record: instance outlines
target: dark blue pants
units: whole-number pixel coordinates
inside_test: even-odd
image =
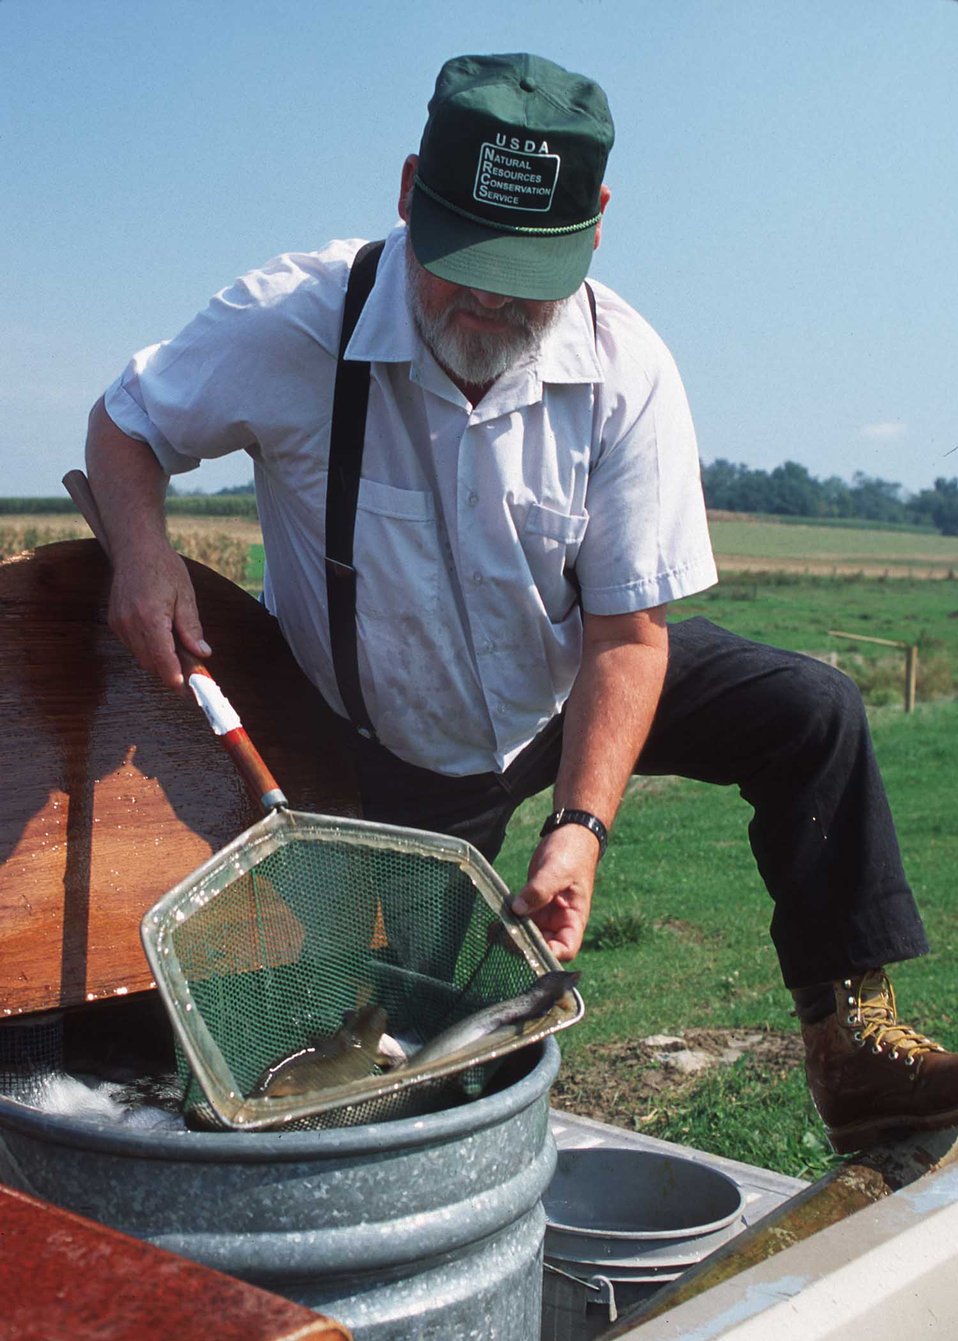
[[[753,809],[748,835],[756,863],[775,905],[771,929],[786,986],[796,989],[927,952],[925,933],[903,870],[897,839],[860,695],[849,677],[813,659],[742,639],[699,617],[670,625],[669,667],[652,730],[634,772],[643,775],[675,775],[737,788]],[[498,855],[511,814],[523,800],[554,784],[561,751],[562,717],[551,722],[505,772],[451,778],[403,762],[378,745],[354,737],[349,744],[357,766],[365,818],[452,834],[468,839],[491,861]]]

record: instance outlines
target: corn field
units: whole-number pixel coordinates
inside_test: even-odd
[[[185,554],[220,573],[238,585],[245,584],[249,560],[249,543],[223,532],[200,533],[194,532],[186,537],[171,527],[171,539],[178,552]]]
[[[0,525],[0,558],[5,559],[30,551],[40,546],[67,540],[82,538],[89,538],[89,530],[81,523],[67,523],[58,525],[42,524],[37,525],[31,524]]]
[[[258,527],[255,536],[232,534],[227,530],[211,527],[208,522],[205,526],[181,527],[174,523],[170,528],[170,538],[177,551],[215,570],[240,586],[246,583],[250,546],[258,536]],[[53,523],[45,519],[39,522],[19,522],[15,524],[0,524],[0,559],[6,559],[52,543],[90,537],[90,532],[81,521]]]

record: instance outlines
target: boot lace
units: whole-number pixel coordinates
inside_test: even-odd
[[[874,1053],[886,1052],[894,1060],[901,1056],[909,1067],[914,1065],[922,1055],[932,1052],[943,1052],[944,1048],[909,1026],[898,1021],[894,991],[888,977],[882,969],[869,971],[857,978],[844,980],[842,985],[847,994],[847,1025],[854,1030],[855,1041],[863,1045],[869,1042]]]

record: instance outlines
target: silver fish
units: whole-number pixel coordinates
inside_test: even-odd
[[[347,1012],[342,1025],[333,1034],[313,1039],[310,1045],[283,1057],[266,1069],[253,1087],[249,1097],[288,1097],[345,1084],[372,1075],[378,1066],[389,1063],[380,1049],[387,1019],[385,1010],[374,1002],[358,1010]]]
[[[495,1003],[476,1012],[438,1034],[413,1055],[409,1063],[417,1067],[460,1052],[494,1036],[505,1042],[532,1030],[541,1018],[559,1004],[567,1005],[570,1012],[573,1008],[571,997],[568,1003],[562,1002],[579,980],[580,973],[557,970],[544,974],[526,991],[506,1001]]]

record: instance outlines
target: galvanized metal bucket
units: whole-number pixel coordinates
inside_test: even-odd
[[[559,1151],[556,1173],[543,1197],[547,1220],[545,1244],[542,1341],[587,1341],[605,1331],[618,1314],[646,1298],[718,1247],[740,1229],[744,1195],[736,1182],[720,1170],[699,1161],[666,1152],[606,1146]]]
[[[46,1113],[0,1097],[0,1180],[324,1312],[349,1326],[358,1341],[455,1341],[494,1337],[499,1341],[534,1341],[540,1331],[544,1218],[541,1197],[555,1169],[555,1148],[548,1124],[548,1095],[559,1066],[559,1048],[551,1038],[513,1055],[504,1066],[498,1090],[463,1106],[421,1117],[337,1130],[279,1133],[145,1132]]]

